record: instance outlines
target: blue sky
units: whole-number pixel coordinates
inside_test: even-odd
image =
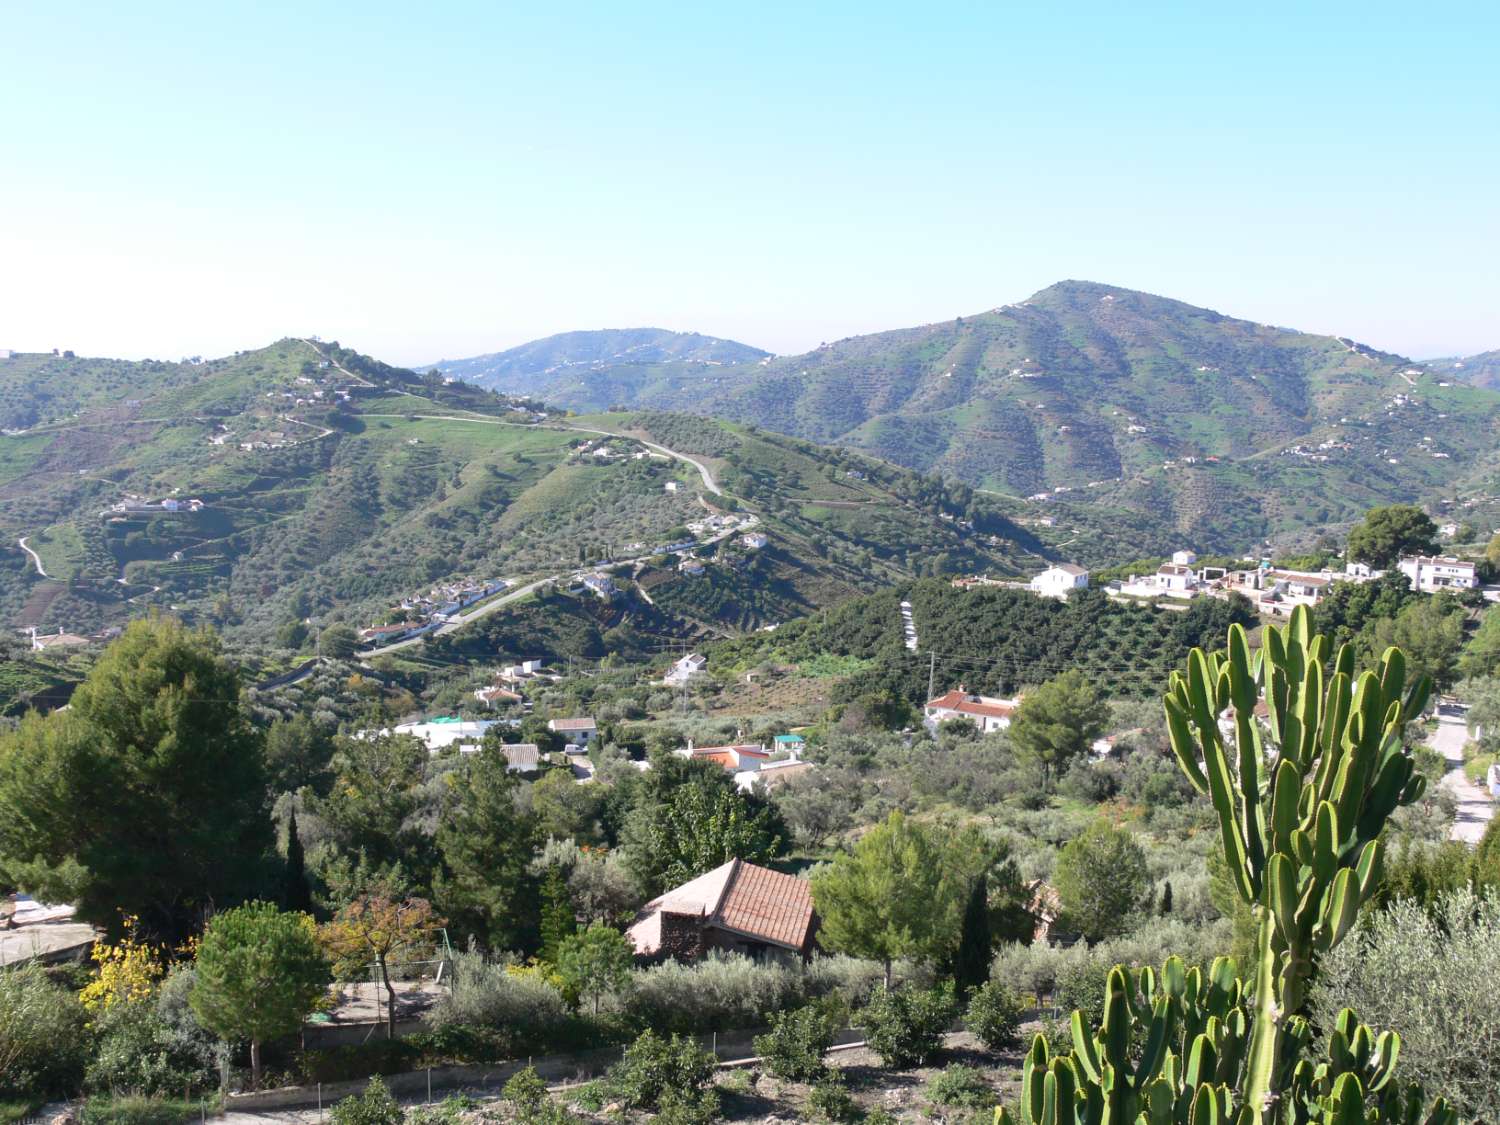
[[[116,3],[0,3],[0,347],[171,358],[258,346],[282,335],[317,333],[401,364],[471,354],[568,329],[652,324],[724,335],[786,353],[851,334],[944,319],[1011,302],[1062,278],[1083,278],[1170,295],[1251,319],[1346,335],[1414,356],[1500,347],[1500,75],[1493,63],[1500,11],[1494,4],[1062,4]]]

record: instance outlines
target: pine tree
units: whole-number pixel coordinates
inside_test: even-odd
[[[282,899],[287,910],[310,913],[312,909],[311,891],[306,876],[304,851],[298,831],[295,807],[289,813]]]
[[[974,881],[963,916],[958,947],[954,965],[955,983],[961,995],[965,995],[989,981],[992,946],[988,898],[988,870],[980,873]]]

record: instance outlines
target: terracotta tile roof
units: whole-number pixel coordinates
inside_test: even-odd
[[[954,711],[958,713],[1001,718],[1007,718],[1013,716],[1018,708],[1018,703],[1006,701],[995,701],[956,690],[952,690],[928,702],[926,706],[931,709]]]
[[[594,718],[570,718],[568,719],[554,719],[549,722],[549,727],[555,732],[592,730],[597,729]]]
[[[661,937],[661,916],[667,914],[701,916],[705,927],[717,927],[764,942],[801,951],[812,935],[813,913],[810,885],[804,880],[735,859],[646,903],[627,933],[641,955],[658,953]]]
[[[809,882],[802,879],[736,860],[729,888],[713,919],[725,928],[771,943],[801,950],[809,937],[813,921],[813,908]]]

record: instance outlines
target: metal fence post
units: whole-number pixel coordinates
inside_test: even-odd
[[[432,1073],[430,1065],[427,1069],[427,1104],[431,1105],[432,1097]]]
[[[323,1106],[321,1092],[321,1080],[317,1084],[317,1096],[318,1118],[320,1125],[323,1119]]]

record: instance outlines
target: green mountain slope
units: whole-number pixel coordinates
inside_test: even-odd
[[[1500,350],[1493,350],[1471,356],[1447,357],[1425,361],[1423,365],[1438,379],[1466,382],[1470,385],[1500,390]]]
[[[769,353],[737,342],[703,335],[650,328],[568,332],[541,339],[501,352],[456,360],[442,360],[422,368],[492,389],[562,402],[574,409],[596,410],[616,402],[637,402],[642,388],[666,381],[703,375],[718,367],[757,363]]]
[[[705,549],[705,574],[683,575],[672,558],[620,570],[622,603],[646,605],[658,636],[732,632],[806,612],[869,586],[941,567],[1021,569],[1033,562],[1036,542],[970,489],[797,439],[681,415],[611,414],[562,420],[521,409],[515,401],[468,385],[390,368],[335,345],[286,339],[270,347],[202,365],[115,364],[75,359],[32,384],[14,381],[14,411],[39,422],[0,438],[0,621],[83,632],[161,606],[219,625],[240,646],[271,647],[299,621],[364,625],[387,618],[401,599],[460,576],[530,579],[576,571],[585,560],[645,556],[652,546],[681,540],[683,527],[716,511],[756,514],[769,543],[753,551],[729,538]],[[642,441],[699,459],[723,494],[708,490],[698,468]],[[52,385],[70,377],[99,389],[59,396]],[[622,434],[601,457],[599,430]]]
[[[1427,368],[1344,339],[1256,324],[1170,299],[1094,283],[1068,280],[1044,290],[1026,301],[951,321],[838,341],[803,355],[667,378],[618,379],[609,389],[612,401],[704,412],[851,449],[1008,495],[1061,504],[1087,518],[1067,522],[1080,532],[1123,516],[1145,542],[1240,550],[1262,538],[1294,535],[1353,518],[1369,504],[1402,500],[1430,501],[1462,488],[1475,458],[1489,457],[1500,444],[1500,394],[1434,377]],[[1081,555],[1113,550],[1110,544],[1084,534],[1077,549]],[[560,386],[555,397],[564,404],[593,402]]]

